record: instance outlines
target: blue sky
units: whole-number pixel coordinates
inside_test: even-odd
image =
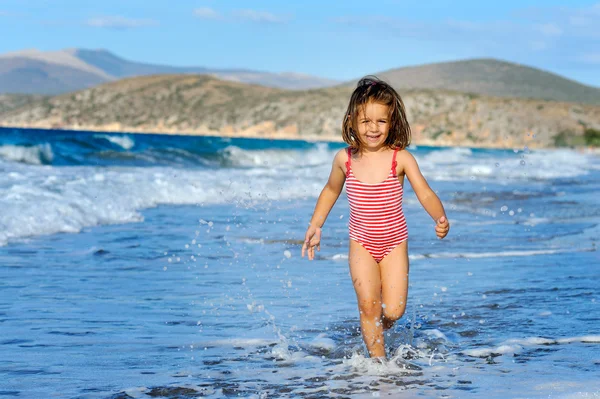
[[[380,0],[363,1],[207,0],[106,0],[98,1],[76,0],[0,0],[0,53],[25,49],[56,50],[73,47],[108,50],[131,60],[172,65],[254,69],[277,72],[291,71],[344,80],[403,66],[479,57],[491,57],[541,68],[587,84],[600,87],[600,1],[506,0],[499,2],[435,0],[427,1]]]

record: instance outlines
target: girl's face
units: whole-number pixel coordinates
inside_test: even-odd
[[[361,143],[367,149],[372,151],[377,150],[383,147],[388,135],[390,123],[389,119],[389,106],[380,103],[368,102],[362,108],[357,117],[357,121],[358,137]]]

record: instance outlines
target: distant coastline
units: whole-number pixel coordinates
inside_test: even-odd
[[[340,141],[341,117],[345,112],[352,87],[346,86],[300,91],[284,90],[221,80],[205,75],[156,75],[125,79],[78,92],[30,100],[7,96],[4,101],[4,111],[0,113],[0,126],[20,128],[78,130],[101,132],[121,132],[155,134],[168,134],[315,141]],[[542,148],[600,146],[600,105],[564,102],[542,99],[498,97],[437,89],[408,89],[401,92],[415,145],[480,148]]]

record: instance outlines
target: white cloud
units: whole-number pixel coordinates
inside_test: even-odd
[[[268,12],[249,9],[241,9],[235,10],[228,14],[222,14],[218,11],[208,7],[194,9],[193,13],[197,18],[206,19],[219,20],[231,22],[238,21],[244,21],[262,24],[274,24],[287,22],[290,18],[287,16],[281,16]]]
[[[221,17],[219,13],[213,9],[208,7],[201,7],[203,8],[198,8],[193,11],[194,15],[197,17],[205,19],[220,19]]]
[[[260,23],[281,23],[286,22],[287,18],[280,16],[267,12],[248,9],[241,10],[237,10],[233,12],[233,16],[239,19]]]
[[[541,24],[536,26],[536,30],[541,33],[545,36],[554,37],[561,36],[563,33],[563,29],[560,28],[560,27],[553,23],[544,23],[546,24]]]
[[[568,36],[589,39],[596,39],[600,38],[600,24],[597,23],[600,18],[600,2],[593,5],[578,7],[570,7],[566,6],[554,7],[531,7],[518,10],[513,13],[514,17],[519,19],[522,24],[532,24],[537,27],[539,33],[564,37]],[[555,33],[561,31],[559,36]],[[541,31],[538,27],[544,27]]]
[[[105,16],[101,17],[90,18],[86,21],[86,25],[93,27],[103,28],[126,29],[137,28],[149,26],[157,26],[158,22],[154,20],[148,19],[134,19],[128,18],[121,16]]]

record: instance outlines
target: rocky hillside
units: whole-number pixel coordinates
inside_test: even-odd
[[[26,106],[33,104],[45,98],[44,96],[40,95],[34,95],[12,94],[0,94],[0,115],[8,113],[10,111]]]
[[[0,125],[11,126],[117,131],[252,136],[280,138],[339,139],[340,125],[352,88],[347,86],[301,91],[291,91],[219,80],[205,75],[160,75],[126,79],[82,91],[39,100],[32,104],[0,113]],[[494,97],[439,90],[401,90],[413,131],[413,142],[417,144],[456,145],[497,147],[549,147],[554,145],[558,136],[562,143],[579,142],[586,128],[600,129],[600,106],[552,101]]]
[[[396,88],[401,90],[414,89],[450,90],[454,91],[504,97],[531,98],[571,102],[577,102],[600,105],[600,88],[588,86],[549,72],[523,65],[494,59],[473,59],[459,61],[439,63],[400,68],[381,72],[376,75],[392,84]]]

